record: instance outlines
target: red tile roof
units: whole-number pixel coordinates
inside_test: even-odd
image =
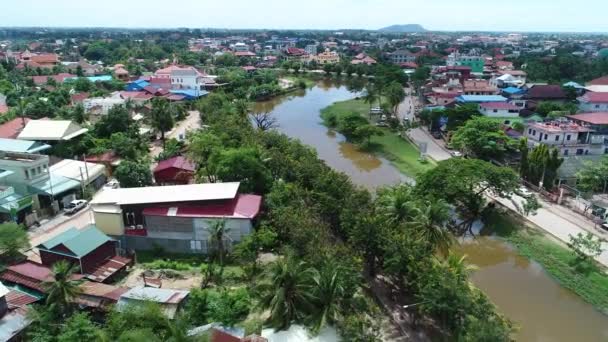
[[[404,62],[406,63],[402,63],[399,65],[403,68],[418,68],[418,65],[416,63],[412,62]]]
[[[62,83],[64,82],[66,78],[74,77],[77,76],[72,74],[66,73],[59,73],[61,74],[54,75],[36,76],[32,76],[33,82],[37,85],[43,85],[47,83],[49,78],[55,79],[54,80],[58,83]]]
[[[71,95],[71,101],[74,103],[82,103],[85,98],[86,100],[89,96],[89,93],[85,92],[81,93],[78,93]]]
[[[586,83],[586,85],[608,85],[608,75],[606,75],[592,80]]]
[[[85,159],[86,162],[99,163],[112,163],[120,159],[113,151],[109,151],[102,154],[96,155],[86,156]]]
[[[307,55],[306,51],[304,49],[292,47],[290,47],[286,49],[286,54],[293,56],[303,56]]]
[[[194,164],[186,158],[182,156],[178,156],[162,161],[161,160],[154,170],[154,173],[162,171],[171,168],[175,168],[187,171],[195,171],[196,169]]]
[[[593,113],[582,113],[574,115],[571,115],[567,116],[568,118],[584,122],[591,124],[602,125],[608,125],[608,112],[595,112]]]
[[[0,126],[0,138],[11,139],[15,139],[23,129],[23,122],[21,118],[16,118],[1,125]],[[31,119],[28,118],[24,119],[26,125]]]
[[[234,53],[234,55],[238,57],[255,57],[256,55],[256,54],[250,51],[239,51]]]
[[[197,206],[193,205],[178,206],[176,211],[172,210],[170,211],[170,207],[148,207],[143,210],[143,215],[156,216],[198,217],[220,217],[235,218],[250,219],[254,218],[258,215],[261,208],[262,198],[261,196],[245,194],[239,194],[235,199],[216,204],[201,205]]]
[[[593,103],[608,103],[608,93],[602,92],[589,92],[584,95],[578,99],[578,100],[582,102]]]
[[[59,61],[58,57],[56,54],[52,53],[47,53],[49,54],[32,55],[31,57],[31,61],[41,64],[58,63]]]
[[[226,332],[214,328],[213,327],[210,341],[213,342],[242,342],[242,340],[240,337],[234,336]]]

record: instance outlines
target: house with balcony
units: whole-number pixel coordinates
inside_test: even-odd
[[[594,155],[601,154],[608,154],[608,112],[593,112],[589,113],[583,113],[567,116],[568,119],[575,123],[588,127],[592,129],[590,140],[592,147],[592,151]]]
[[[507,102],[486,102],[479,104],[479,109],[478,109],[481,114],[485,116],[499,118],[507,118],[518,117],[521,110],[521,108],[514,104]]]
[[[589,112],[608,112],[608,93],[604,92],[588,92],[582,96],[577,98],[579,105],[579,110],[586,113]]]
[[[416,55],[413,53],[407,50],[398,50],[388,54],[388,58],[391,62],[395,64],[399,64],[411,62],[415,62],[416,60]]]
[[[226,227],[225,245],[228,249],[253,232],[254,221],[261,210],[262,196],[238,193],[240,182],[147,187],[103,190],[91,203],[94,216],[97,227],[110,236],[120,241],[123,248],[135,250],[150,250],[158,246],[175,252],[188,253],[207,253],[213,245],[210,239],[210,228],[221,221]]]
[[[592,142],[592,135],[594,130],[586,125],[583,125],[572,121],[562,120],[557,121],[545,122],[531,122],[527,124],[523,135],[528,139],[529,144],[533,147],[539,144],[544,144],[558,149],[561,155],[565,157],[576,155],[581,155],[600,154],[604,152],[600,149],[596,148]]]

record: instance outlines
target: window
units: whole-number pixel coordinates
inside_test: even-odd
[[[547,140],[548,140],[548,135],[546,134],[544,134],[544,139]]]
[[[535,136],[536,134],[536,130],[533,130],[533,131],[532,135]]]
[[[576,151],[576,155],[582,155],[584,151],[583,149],[577,149]]]
[[[42,172],[41,166],[38,166],[37,169],[37,174],[41,174]]]
[[[567,156],[569,152],[566,148],[563,152],[563,155],[566,156]]]
[[[494,109],[493,112],[496,113],[499,111],[496,109]]]
[[[29,174],[28,170],[24,170],[25,174],[25,178],[28,179],[29,179]]]
[[[191,250],[196,251],[201,251],[202,249],[202,244],[200,240],[190,240]]]
[[[596,103],[595,108],[600,108],[600,106],[601,105],[597,104]]]
[[[559,135],[556,135],[555,137],[555,141],[559,141]]]
[[[528,132],[528,134],[531,134],[532,130],[533,129],[529,129]]]
[[[567,135],[566,138],[567,141],[570,141],[571,139],[571,135]]]

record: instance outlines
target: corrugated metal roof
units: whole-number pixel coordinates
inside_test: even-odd
[[[65,140],[69,140],[76,136],[86,133],[89,129],[83,128],[69,120],[31,120],[19,134],[17,139],[24,140],[58,141]]]
[[[80,230],[73,227],[65,231],[51,239],[37,246],[39,249],[50,250],[61,244],[73,252],[74,255],[80,258],[88,254],[108,241],[112,240],[93,225],[87,226],[87,228]]]
[[[189,295],[189,291],[181,290],[168,289],[145,287],[137,287],[131,289],[122,295],[121,298],[125,298],[139,300],[147,300],[154,301],[160,303],[175,304],[179,303]]]
[[[95,205],[102,204],[115,204],[119,205],[136,204],[165,203],[231,199],[236,197],[240,182],[230,182],[228,183],[213,183],[149,187],[110,189],[106,189],[92,200],[91,204]]]
[[[35,193],[41,193],[49,195],[55,195],[81,187],[81,183],[77,180],[61,176],[56,174],[50,173],[49,178],[42,180],[31,185]]]
[[[82,161],[69,159],[65,159],[51,166],[50,167],[50,173],[80,181],[85,178],[87,184],[90,183],[105,173],[105,165],[88,162],[86,163]]]
[[[0,151],[16,152],[25,153],[34,153],[52,148],[50,145],[35,141],[20,140],[12,139],[8,139],[0,138]]]

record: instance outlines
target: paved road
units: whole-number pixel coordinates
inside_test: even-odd
[[[421,128],[416,128],[408,130],[407,134],[411,140],[412,140],[419,146],[421,142],[425,142],[427,145],[427,155],[431,158],[436,161],[441,161],[446,160],[452,157],[450,153],[444,148],[438,140],[433,138],[425,129]]]
[[[200,128],[200,112],[195,110],[196,111],[188,111],[188,116],[169,132],[166,133],[165,138],[168,139],[174,138],[179,140],[180,136],[185,138],[187,132]],[[160,141],[153,144],[150,150],[150,154],[153,158],[159,155],[163,151],[162,144]]]
[[[538,209],[536,215],[531,215],[525,218],[540,227],[558,239],[565,243],[570,241],[570,235],[577,235],[579,232],[582,233],[590,232],[601,238],[606,238],[606,233],[599,231],[595,228],[593,223],[570,210],[556,204],[550,203],[540,199],[542,208]],[[596,258],[598,262],[608,267],[608,242],[603,242],[604,252]],[[493,198],[509,209],[519,213],[513,203],[509,199]],[[518,196],[514,196],[516,202],[521,204],[524,200]]]

